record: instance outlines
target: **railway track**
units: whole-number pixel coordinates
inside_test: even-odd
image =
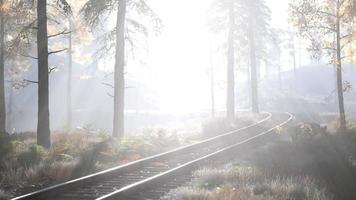
[[[167,152],[143,159],[101,172],[74,180],[15,198],[13,200],[41,199],[62,200],[66,200],[83,199],[87,200],[94,199],[98,200],[117,199],[140,199],[145,196],[144,191],[148,191],[147,196],[155,196],[150,189],[164,185],[168,188],[173,187],[175,183],[166,185],[164,184],[174,180],[173,182],[185,181],[183,174],[189,173],[209,160],[221,157],[241,145],[257,139],[269,134],[279,127],[283,126],[292,120],[292,116],[287,113],[283,113],[275,114],[267,113],[267,117],[260,121],[249,126],[214,137],[191,145],[186,146]]]

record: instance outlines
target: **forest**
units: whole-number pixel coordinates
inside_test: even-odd
[[[138,0],[0,0],[0,200],[68,200],[84,199],[163,200],[356,200],[356,59],[356,0]]]

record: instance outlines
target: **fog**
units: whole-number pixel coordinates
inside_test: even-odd
[[[149,34],[148,38],[140,38],[144,43],[133,52],[127,51],[126,82],[125,112],[128,118],[124,119],[129,132],[147,126],[162,125],[178,118],[204,114],[205,118],[209,117],[211,89],[208,87],[212,66],[215,74],[215,103],[216,109],[222,112],[225,108],[226,97],[226,63],[224,53],[219,46],[224,39],[221,35],[214,35],[209,29],[208,20],[212,5],[212,1],[153,1],[151,7],[163,21],[164,26],[160,33],[154,34]],[[114,64],[114,57],[110,55],[100,60],[93,60],[96,51],[94,35],[88,35],[85,41],[75,45],[73,69],[73,124],[77,127],[88,125],[111,131],[113,98],[109,96],[113,89],[104,84],[111,83]],[[66,120],[66,97],[65,92],[67,67],[66,52],[50,57],[50,65],[59,66],[57,71],[50,75],[50,95],[51,129],[55,130],[64,128]],[[13,132],[34,131],[36,127],[37,101],[36,93],[37,89],[35,84],[30,84],[28,87],[13,91],[13,100],[8,131]],[[279,17],[287,14],[288,2],[276,2],[272,0],[266,2],[271,9],[272,17],[271,26],[278,27],[290,27],[287,23],[287,18]],[[248,92],[247,74],[241,69],[242,73],[237,72],[237,89],[237,95],[236,104],[239,109],[248,109],[248,97],[243,93]],[[310,64],[310,60],[303,45],[296,53],[298,58],[298,66],[306,66]],[[282,72],[288,73],[293,67],[287,52],[282,52],[281,59]],[[36,62],[32,62],[32,67],[23,74],[26,79],[35,80],[37,77]],[[115,24],[115,15],[110,15],[105,29],[110,30]],[[55,40],[54,45],[65,45],[66,37]],[[6,95],[9,100],[10,89],[8,85]],[[265,72],[261,68],[261,75],[263,78]],[[180,13],[184,9],[184,14]],[[242,68],[246,66],[237,66]]]
[[[47,199],[130,199],[139,200],[156,199],[167,200],[266,199],[345,200],[356,199],[356,92],[354,88],[356,84],[356,4],[354,0],[164,0],[0,0],[0,200]]]

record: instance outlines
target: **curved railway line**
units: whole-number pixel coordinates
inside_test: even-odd
[[[65,200],[83,199],[87,200],[94,199],[98,200],[117,199],[139,199],[154,195],[150,189],[155,188],[162,188],[158,191],[162,192],[163,184],[166,189],[168,189],[174,186],[174,182],[185,181],[183,174],[189,173],[200,166],[203,166],[205,162],[222,157],[238,147],[262,137],[271,134],[274,130],[286,125],[294,118],[290,113],[265,113],[268,115],[262,120],[253,124],[200,142],[136,161],[97,173],[50,187],[12,199],[16,200],[38,199]],[[168,184],[173,181],[173,185]],[[147,196],[144,192],[147,191]]]

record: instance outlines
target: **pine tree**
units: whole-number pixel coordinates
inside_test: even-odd
[[[124,136],[124,112],[125,102],[124,104],[125,96],[125,55],[127,43],[133,48],[135,47],[135,38],[134,34],[141,33],[148,35],[148,27],[141,22],[131,17],[131,14],[142,16],[155,26],[156,29],[159,29],[161,25],[161,21],[158,17],[144,0],[89,0],[82,8],[83,17],[87,24],[92,28],[98,27],[103,17],[112,12],[116,12],[116,27],[103,36],[103,41],[104,45],[101,49],[100,55],[105,55],[110,51],[112,47],[115,47],[115,56],[114,79],[113,90],[114,88],[114,106],[113,129],[113,136],[120,138]]]

